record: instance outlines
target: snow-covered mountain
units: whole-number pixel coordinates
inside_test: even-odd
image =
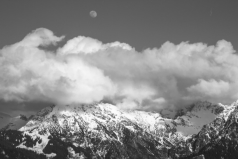
[[[184,149],[181,151],[177,149],[175,153],[179,154],[180,158],[183,159],[189,159],[196,156],[202,156],[207,159],[237,159],[238,157],[238,121],[237,123],[238,115],[238,101],[236,101],[229,106],[220,104],[218,105],[224,108],[223,111],[219,113],[215,119],[210,123],[203,126],[199,133],[193,135],[186,143],[183,147],[186,147],[190,149]]]
[[[158,113],[130,110],[121,110],[112,104],[101,103],[90,105],[77,105],[55,106],[44,108],[29,120],[26,125],[17,131],[13,131],[9,130],[0,132],[0,136],[3,140],[19,150],[29,150],[37,153],[43,155],[48,158],[133,158],[156,158],[190,158],[201,155],[206,156],[208,151],[204,151],[204,147],[208,146],[214,141],[219,142],[222,137],[217,134],[222,133],[224,138],[230,141],[233,137],[230,131],[234,131],[235,127],[231,128],[227,125],[232,125],[236,119],[234,114],[237,110],[238,101],[234,103],[230,106],[226,106],[221,104],[212,104],[208,102],[198,102],[185,109],[181,110],[178,114],[176,119],[172,119],[164,118]],[[230,137],[225,136],[229,133]]]
[[[177,124],[176,129],[177,127],[177,131],[182,133],[182,134],[186,136],[196,134],[201,130],[203,126],[210,123],[215,120],[218,116],[220,116],[223,111],[223,114],[227,114],[228,113],[224,113],[229,109],[227,106],[223,106],[222,104],[213,104],[209,102],[205,101],[203,102],[199,102],[195,103],[189,107],[187,108],[182,109],[177,113],[180,114],[175,120],[176,123],[180,123],[182,124]]]
[[[142,157],[143,158],[161,158],[164,154],[159,152],[167,145],[168,147],[171,143],[162,137],[166,135],[168,139],[171,136],[173,132],[165,132],[172,128],[171,119],[163,119],[160,114],[143,112],[144,111],[123,111],[112,105],[100,103],[95,105],[75,105],[65,106],[49,107],[42,110],[23,127],[19,130],[36,139],[38,137],[42,142],[30,148],[35,151],[41,153],[45,153],[48,157],[57,155],[57,153],[54,149],[57,144],[54,140],[59,140],[67,144],[65,146],[69,152],[64,155],[65,157],[71,154],[83,158],[91,156],[105,158],[109,157],[129,158],[131,157],[136,158]],[[23,142],[17,147],[29,149]]]

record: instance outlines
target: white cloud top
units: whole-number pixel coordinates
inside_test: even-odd
[[[230,43],[224,40],[218,41],[215,46],[208,46],[202,43],[189,44],[188,42],[183,42],[177,45],[167,42],[163,44],[160,48],[147,49],[141,52],[138,52],[128,44],[116,42],[104,44],[98,40],[89,37],[79,36],[70,40],[62,47],[57,49],[56,53],[39,48],[39,46],[55,45],[65,37],[56,37],[51,30],[40,28],[27,35],[23,40],[15,44],[4,47],[0,52],[0,98],[7,101],[11,100],[22,101],[48,101],[57,103],[88,103],[100,101],[105,99],[113,101],[119,106],[123,108],[140,108],[157,110],[165,107],[172,108],[193,102],[195,100],[208,100],[212,102],[221,102],[225,103],[233,101],[238,98],[238,57]]]

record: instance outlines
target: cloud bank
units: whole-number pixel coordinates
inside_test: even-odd
[[[208,46],[203,43],[197,43],[191,44],[187,42],[182,42],[177,45],[166,41],[160,48],[149,48],[139,52],[129,45],[121,42],[116,42],[104,44],[100,41],[89,37],[79,36],[67,41],[65,45],[59,48],[55,51],[48,51],[41,48],[50,45],[55,45],[65,37],[56,37],[51,30],[43,28],[39,28],[30,33],[21,41],[12,45],[6,46],[0,50],[0,99],[7,101],[29,102],[30,101],[43,101],[62,104],[79,103],[91,103],[106,100],[110,101],[122,108],[129,109],[160,110],[165,108],[174,109],[181,107],[198,100],[206,100],[217,103],[217,102],[228,103],[238,99],[238,57],[233,48],[231,43],[224,40],[218,41],[215,46]]]

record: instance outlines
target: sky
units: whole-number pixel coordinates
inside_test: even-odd
[[[230,103],[237,99],[236,90],[238,84],[235,80],[238,75],[236,60],[236,51],[238,47],[237,27],[238,5],[238,0],[140,0],[92,0],[68,1],[50,0],[32,1],[28,0],[22,1],[16,1],[2,0],[0,7],[0,19],[1,23],[0,30],[1,65],[0,96],[0,111],[13,115],[22,114],[32,114],[48,105],[55,104],[65,104],[73,102],[88,103],[104,100],[110,101],[123,108],[159,111],[166,108],[173,109],[179,108],[196,100],[202,99],[217,102]],[[92,18],[89,14],[93,10],[97,12],[97,18]]]

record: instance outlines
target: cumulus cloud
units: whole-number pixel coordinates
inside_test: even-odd
[[[126,50],[130,50],[132,49],[128,44],[117,42],[110,43],[103,45],[99,40],[88,37],[80,36],[79,36],[70,40],[61,48],[57,51],[62,55],[69,54],[77,54],[82,53],[87,54],[94,53],[100,50],[112,47],[119,47]]]
[[[222,96],[224,94],[226,94],[229,89],[230,86],[228,82],[220,81],[216,81],[213,79],[206,81],[202,79],[200,79],[197,84],[192,86],[188,88],[187,88],[190,93],[196,93],[200,94],[204,96],[211,96],[209,97]]]
[[[0,52],[0,71],[1,75],[0,80],[0,98],[9,101],[48,101],[69,104],[73,102],[84,103],[88,103],[97,102],[103,100],[110,100],[121,108],[130,109],[160,110],[164,108],[175,109],[184,106],[197,100],[208,100],[212,102],[219,102],[228,103],[238,99],[238,57],[233,48],[231,43],[224,40],[218,41],[216,45],[212,46],[208,46],[203,43],[197,43],[191,44],[187,42],[182,42],[177,45],[166,41],[160,48],[149,48],[139,52],[129,45],[121,42],[115,42],[104,44],[100,41],[89,37],[79,36],[70,40],[62,47],[57,49],[55,53],[41,49],[40,46],[54,45],[65,37],[56,37],[51,30],[42,28],[36,30],[29,34],[21,41],[15,44],[9,46],[5,46]]]
[[[95,39],[93,39],[89,37],[79,36],[80,37],[76,37],[70,40],[65,44],[63,48],[59,49],[59,52],[62,54],[68,54],[70,52],[71,54],[86,53],[93,53],[99,51],[102,46],[102,42],[99,41]]]
[[[50,101],[56,103],[70,103],[72,102],[89,103],[102,100],[106,96],[114,94],[116,88],[110,78],[104,75],[103,71],[86,63],[81,59],[77,57],[67,56],[59,56],[56,54],[39,49],[39,46],[45,45],[54,44],[63,38],[54,36],[52,32],[46,29],[37,29],[28,35],[21,41],[12,45],[4,47],[1,51],[0,63],[1,65],[0,71],[1,75],[0,80],[0,97],[7,101],[15,100],[18,101],[32,101],[36,100],[41,101]]]

